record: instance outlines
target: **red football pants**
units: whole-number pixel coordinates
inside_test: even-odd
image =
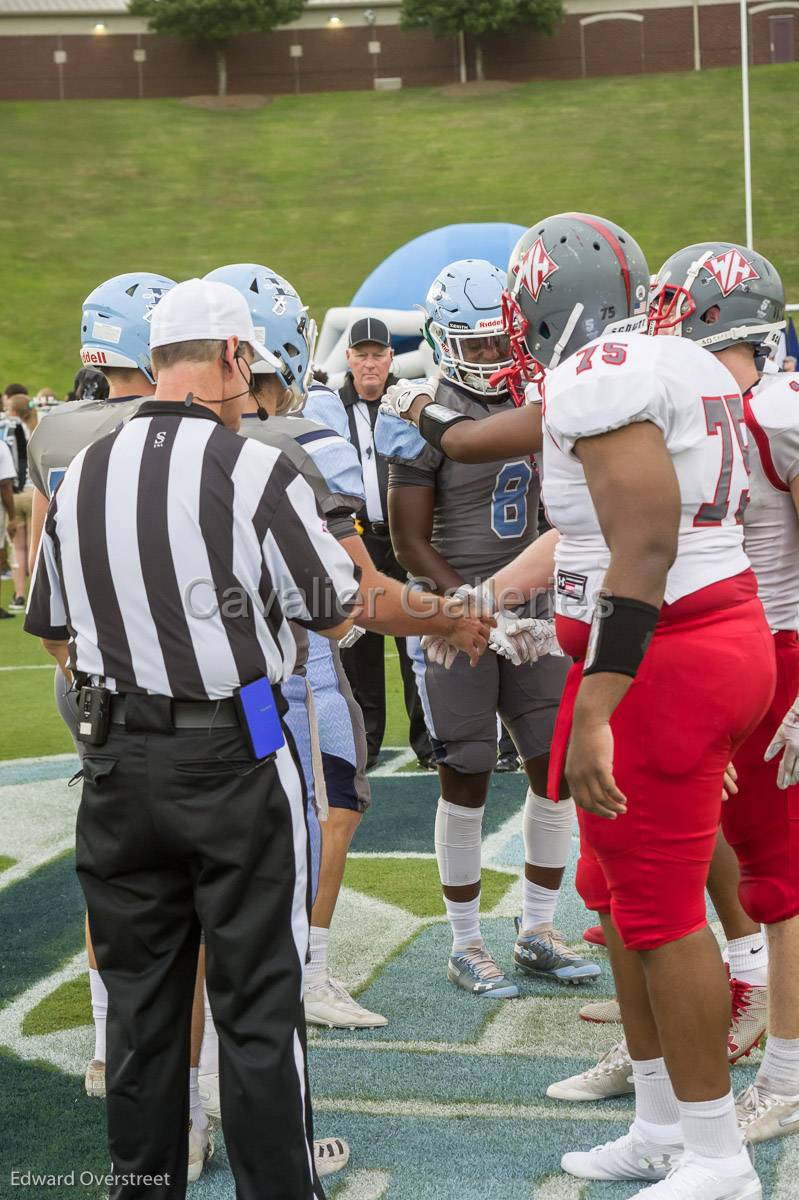
[[[757,594],[755,576],[750,570],[663,606],[657,628],[635,679],[610,720],[614,741],[614,778],[629,802],[627,814],[611,821],[580,810],[581,856],[577,878],[578,890],[589,909],[610,913],[627,949],[649,950],[693,933],[706,924],[705,887],[721,815],[723,772],[736,750],[764,717],[775,690],[774,644]],[[555,798],[568,746],[574,703],[581,679],[582,664],[576,661],[567,680],[551,751],[549,796]],[[590,627],[573,619],[557,617],[558,638],[566,654],[583,658]]]
[[[766,715],[735,755],[734,763],[738,773],[738,793],[722,806],[722,828],[739,861],[741,875],[739,894],[742,906],[751,919],[760,923],[773,924],[799,915],[799,784],[782,791],[776,784],[779,759],[766,763],[763,756],[780,723],[799,692],[799,637],[795,631],[779,631],[773,636],[776,653],[777,681],[774,697]]]

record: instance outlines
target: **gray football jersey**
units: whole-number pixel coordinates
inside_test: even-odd
[[[510,461],[479,464],[461,464],[448,459],[431,445],[421,442],[422,449],[414,459],[402,458],[400,445],[396,455],[389,453],[389,488],[412,485],[433,487],[437,491],[431,545],[466,581],[472,584],[489,576],[512,560],[537,537],[540,487],[537,471],[529,456]],[[466,392],[442,379],[437,389],[436,402],[478,420],[515,408],[511,399],[491,404],[483,404]]]
[[[124,397],[117,400],[88,400],[65,403],[54,409],[39,423],[31,436],[28,446],[28,470],[34,486],[46,497],[50,497],[73,460],[80,451],[128,420],[148,397]]]

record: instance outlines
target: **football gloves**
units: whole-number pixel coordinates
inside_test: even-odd
[[[799,782],[799,695],[786,714],[764,755],[765,761],[770,761],[783,751],[778,771],[777,782],[779,788],[786,789]]]
[[[353,645],[365,634],[366,630],[358,626],[353,624],[344,636],[338,640],[338,645],[340,649],[346,649]]]
[[[405,420],[410,422],[409,410],[415,399],[421,396],[434,401],[439,381],[438,377],[412,380],[401,380],[389,387],[382,400],[379,411]]]
[[[489,583],[474,587],[464,584],[453,593],[454,597],[461,600],[467,613],[474,615],[493,616],[497,626],[491,630],[488,647],[501,657],[508,659],[514,666],[531,665],[546,654],[561,654],[555,635],[554,622],[540,619],[519,617],[508,609],[495,610],[493,590]],[[449,670],[459,651],[439,635],[426,635],[420,640],[428,660]]]

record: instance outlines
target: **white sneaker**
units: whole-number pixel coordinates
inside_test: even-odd
[[[707,1164],[713,1160],[704,1159],[700,1161],[687,1152],[680,1163],[671,1170],[665,1179],[635,1194],[630,1200],[762,1200],[762,1186],[748,1155],[744,1149],[741,1153],[741,1170],[733,1175],[722,1175]]]
[[[684,1154],[684,1147],[677,1143],[658,1143],[644,1138],[634,1122],[628,1133],[617,1139],[584,1152],[575,1151],[565,1154],[560,1161],[563,1170],[579,1178],[598,1180],[648,1179],[653,1181],[665,1179]]]
[[[190,1120],[189,1132],[188,1182],[194,1182],[199,1179],[204,1168],[213,1155],[214,1151],[214,1143],[212,1134],[209,1125],[203,1131],[196,1130]]]
[[[610,1000],[590,1002],[582,1007],[578,1012],[581,1019],[588,1022],[601,1024],[610,1023],[621,1023],[621,1015],[618,1000],[614,998]]]
[[[314,1155],[316,1170],[319,1177],[327,1176],[340,1171],[347,1165],[350,1155],[350,1149],[347,1142],[339,1138],[330,1138],[314,1141]]]
[[[746,1088],[736,1100],[736,1112],[741,1130],[748,1141],[754,1143],[799,1133],[799,1095],[788,1097],[775,1094],[769,1091],[765,1083],[756,1081]]]
[[[631,1061],[625,1042],[623,1041],[613,1047],[601,1058],[597,1064],[582,1073],[552,1084],[547,1089],[546,1095],[551,1098],[572,1101],[592,1101],[634,1093]]]
[[[384,1016],[371,1012],[359,1004],[342,985],[333,979],[328,973],[317,978],[312,978],[305,984],[304,999],[305,1016],[307,1024],[339,1028],[373,1028],[387,1025],[388,1021]]]
[[[217,1120],[221,1120],[221,1110],[219,1092],[219,1077],[218,1073],[207,1073],[198,1075],[198,1088],[202,1106],[207,1115]]]
[[[92,1059],[87,1066],[84,1080],[85,1090],[88,1097],[95,1098],[105,1098],[106,1094],[105,1063],[99,1060]]]

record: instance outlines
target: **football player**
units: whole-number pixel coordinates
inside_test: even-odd
[[[575,807],[564,791],[559,805],[546,798],[548,753],[568,660],[544,654],[531,668],[527,659],[539,657],[521,635],[512,660],[488,653],[472,671],[467,661],[428,643],[416,659],[417,677],[442,785],[435,823],[435,848],[453,942],[447,970],[449,981],[478,997],[509,998],[520,994],[517,985],[505,976],[482,939],[480,919],[481,827],[493,768],[497,760],[497,713],[511,734],[530,781],[523,814],[525,857],[522,912],[513,958],[520,971],[574,983],[599,975],[599,966],[578,956],[554,929],[554,914],[572,837]],[[395,554],[411,576],[437,591],[470,596],[479,607],[484,601],[482,581],[513,558],[538,536],[539,475],[528,453],[478,466],[454,464],[395,416],[381,410],[376,427],[376,446],[389,460],[389,515]],[[479,424],[492,414],[515,408],[501,374],[512,366],[508,340],[502,331],[503,272],[484,260],[461,260],[446,266],[430,286],[425,305],[425,330],[441,374],[432,391],[436,403]],[[500,629],[512,614],[496,613]],[[542,605],[526,609],[537,616]],[[498,629],[489,643],[498,646]]]
[[[32,434],[28,449],[29,470],[34,487],[31,527],[31,563],[35,561],[49,500],[74,457],[85,447],[134,415],[143,399],[152,394],[154,385],[149,348],[149,322],[152,309],[175,282],[163,276],[146,272],[133,272],[114,277],[95,288],[84,302],[81,321],[81,359],[85,366],[98,369],[108,382],[108,397],[102,400],[93,396],[54,408]],[[197,1180],[213,1151],[213,1139],[199,1093],[199,1059],[203,1030],[202,981],[204,977],[203,951],[201,947],[192,1024],[192,1043],[190,1083],[189,1181]],[[86,937],[96,1049],[86,1069],[85,1086],[88,1096],[105,1096],[105,1034],[107,1014],[107,992],[97,968],[87,920]],[[77,720],[75,691],[59,667],[55,673],[55,696],[57,707],[74,740]],[[75,742],[79,754],[81,743]]]
[[[328,810],[322,837],[312,806],[309,810],[313,864],[312,876],[318,883],[311,919],[310,956],[305,975],[305,1012],[308,1023],[329,1026],[369,1028],[385,1025],[387,1019],[360,1006],[331,975],[328,964],[329,931],[351,840],[371,797],[366,772],[366,741],[363,720],[342,667],[337,645],[297,625],[298,671],[282,689],[289,704],[288,720],[304,766],[309,795],[313,793],[312,742],[318,735]],[[282,373],[264,373],[254,376],[252,398],[242,420],[242,434],[275,444],[276,439],[313,485],[331,531],[342,538],[355,536],[354,516],[363,509],[364,499],[360,464],[354,447],[340,435],[300,416],[311,375],[316,329],[293,286],[269,268],[252,264],[240,264],[213,270],[207,278],[231,284],[247,298],[256,328],[264,334],[264,342],[282,363]],[[308,717],[306,677],[310,686],[317,727],[313,729]],[[259,410],[268,413],[268,421],[259,420]]]
[[[799,377],[792,373],[759,374],[783,327],[784,293],[778,272],[760,253],[730,243],[704,243],[687,247],[669,258],[659,272],[652,291],[651,332],[679,336],[710,350],[732,373],[743,394],[743,418],[749,434],[750,498],[743,515],[745,549],[754,569],[776,653],[777,689],[769,711],[736,755],[737,791],[722,808],[722,826],[741,863],[740,900],[751,920],[764,924],[769,945],[769,1036],[756,1079],[738,1099],[738,1114],[746,1137],[753,1142],[799,1132],[799,854],[799,774],[795,769],[797,705],[791,706],[799,690]]]
[[[565,689],[552,756],[551,788],[564,768],[581,811],[581,853],[577,884],[588,906],[602,913],[633,1070],[637,1115],[628,1135],[591,1151],[564,1155],[563,1168],[582,1178],[659,1180],[646,1194],[653,1200],[741,1200],[762,1194],[738,1127],[724,1048],[730,1008],[719,948],[707,927],[704,889],[718,828],[726,763],[769,709],[775,682],[773,645],[743,546],[742,518],[748,491],[742,397],[732,373],[713,356],[686,339],[644,337],[649,276],[643,254],[628,232],[588,214],[564,214],[539,222],[521,238],[510,260],[506,308],[514,352],[527,372],[532,359],[549,369],[544,389],[544,475],[548,516],[561,535],[557,548],[558,641],[576,660]]]
[[[250,411],[243,420],[242,433],[266,441],[294,439],[303,454],[311,455],[333,497],[322,507],[336,523],[337,536],[361,569],[361,588],[374,597],[370,612],[362,616],[363,627],[400,636],[419,635],[430,627],[430,607],[422,598],[406,597],[402,585],[377,572],[356,531],[353,516],[363,506],[363,486],[357,454],[349,442],[331,430],[295,415],[278,416],[301,408],[310,374],[311,343],[307,312],[291,285],[263,266],[241,265],[213,271],[209,277],[236,286],[248,301],[256,328],[264,330],[266,343],[283,366],[282,371],[254,373]],[[387,1024],[386,1019],[363,1008],[331,977],[327,961],[328,931],[340,888],[349,844],[368,801],[365,765],[363,722],[336,655],[331,654],[326,639],[309,638],[308,676],[318,713],[329,812],[323,834],[319,888],[312,915],[311,958],[306,978],[305,1008],[307,1018],[314,1024],[371,1027]],[[472,663],[487,643],[477,631],[486,628],[478,618],[463,622],[449,620],[454,645],[466,649]],[[302,678],[291,681],[305,702],[305,682]],[[355,752],[355,739],[361,747],[357,759]]]

